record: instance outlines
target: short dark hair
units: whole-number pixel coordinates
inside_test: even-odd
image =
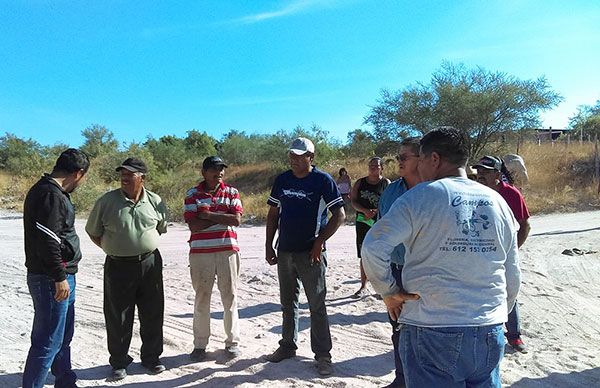
[[[420,150],[420,142],[421,138],[417,137],[410,137],[403,139],[399,144],[399,148],[402,147],[409,147],[414,153],[418,155]]]
[[[467,162],[469,154],[468,140],[464,131],[448,126],[434,128],[422,137],[420,144],[422,153],[428,155],[435,152],[452,164],[459,166],[465,166]]]
[[[375,156],[371,157],[368,161],[369,165],[372,161],[376,161],[375,160],[379,162],[379,165],[383,165],[383,159],[380,157],[378,156]]]
[[[88,171],[90,164],[88,156],[83,151],[73,148],[69,148],[61,153],[57,160],[53,169],[52,173],[68,173],[68,174],[83,170],[84,174]]]

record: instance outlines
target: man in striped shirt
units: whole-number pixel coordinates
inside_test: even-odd
[[[235,227],[240,225],[243,210],[238,189],[223,183],[224,169],[228,167],[219,156],[211,156],[204,159],[201,173],[204,180],[186,192],[184,216],[191,232],[189,260],[192,284],[196,294],[193,323],[194,349],[190,356],[193,361],[203,361],[206,357],[206,348],[210,335],[210,301],[214,281],[216,276],[224,310],[225,348],[231,357],[237,357],[240,353],[239,346],[239,332],[237,302],[237,283],[240,262],[239,249]]]

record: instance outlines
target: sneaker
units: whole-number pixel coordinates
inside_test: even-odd
[[[157,361],[153,363],[146,363],[142,362],[142,366],[144,367],[152,373],[154,374],[158,374],[164,372],[166,369],[165,365],[160,362],[161,361]]]
[[[328,376],[332,374],[332,365],[331,358],[327,357],[320,357],[317,361],[317,367],[318,373],[322,376]]]
[[[520,337],[519,337],[512,339],[508,339],[508,342],[511,347],[515,350],[522,353],[527,353],[527,351],[526,347],[524,343]]]
[[[197,348],[193,350],[193,351],[190,355],[190,359],[193,361],[197,362],[204,361],[206,358],[206,353],[205,349]]]
[[[231,346],[226,346],[225,349],[228,354],[231,358],[235,358],[240,356],[241,352],[239,347],[237,346],[239,345],[229,345]]]
[[[294,350],[285,349],[281,347],[279,347],[274,353],[267,355],[264,356],[264,359],[270,362],[277,363],[285,359],[291,358],[296,356],[296,351]]]
[[[114,381],[116,381],[124,379],[127,375],[126,369],[124,368],[117,368],[119,369],[114,369],[112,370],[111,379]]]

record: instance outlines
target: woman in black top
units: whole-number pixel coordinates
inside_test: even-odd
[[[356,235],[357,255],[359,259],[361,258],[361,247],[366,234],[375,221],[380,197],[390,181],[382,176],[383,170],[382,158],[378,157],[373,157],[369,159],[368,168],[368,175],[356,181],[352,188],[351,197],[351,201],[353,208],[357,211],[356,220]],[[361,283],[360,289],[352,296],[358,299],[367,294],[366,285],[367,278],[362,265],[362,260],[360,260],[360,270]]]

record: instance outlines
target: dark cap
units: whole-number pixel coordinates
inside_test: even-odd
[[[216,156],[210,156],[206,158],[205,158],[202,165],[202,169],[205,170],[209,169],[212,167],[222,166],[226,168],[228,167],[220,157]]]
[[[125,169],[131,172],[136,172],[147,173],[148,170],[146,165],[141,159],[133,158],[130,157],[125,160],[120,166],[116,168],[116,171],[120,171],[121,169]]]
[[[478,168],[482,168],[490,170],[494,170],[501,171],[502,164],[501,160],[495,157],[491,156],[484,156],[475,164],[471,166],[476,169]]]

